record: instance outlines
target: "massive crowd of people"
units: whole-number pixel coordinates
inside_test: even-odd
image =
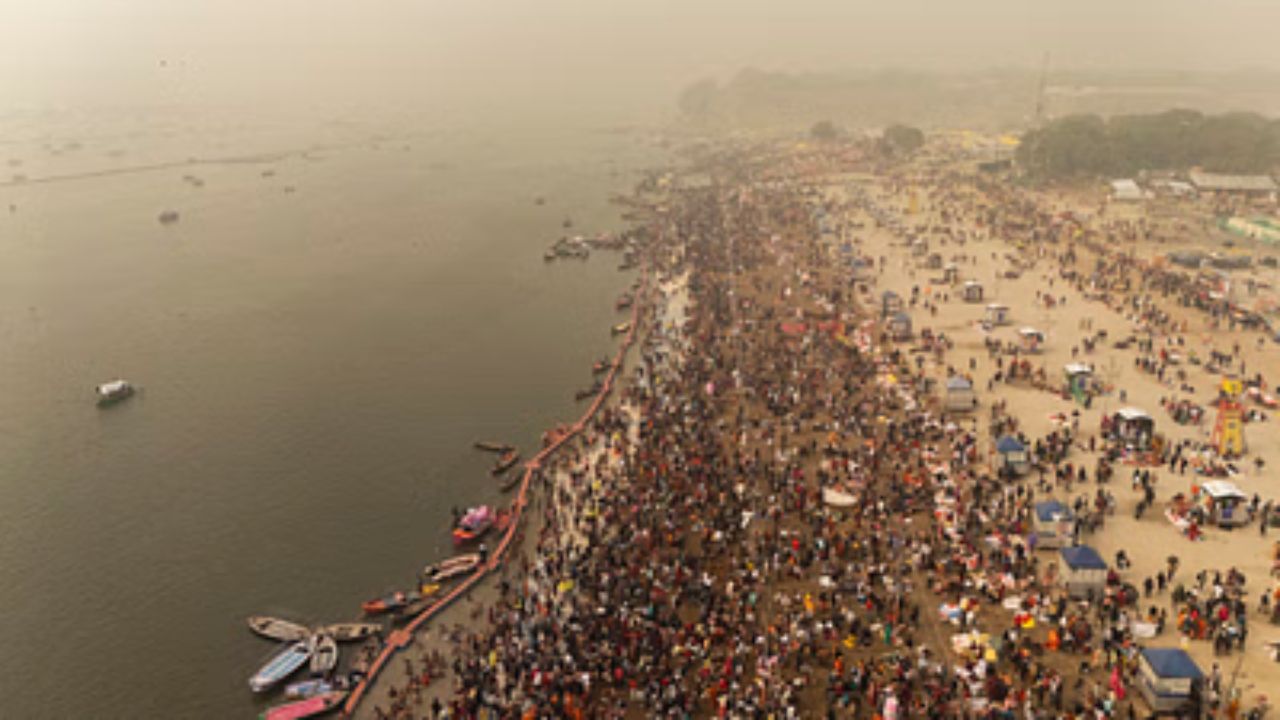
[[[1085,532],[1100,527],[1116,504],[1107,486],[1124,442],[1101,435],[1111,447],[1090,473],[1078,453],[1078,416],[1043,437],[1025,437],[1037,482],[998,473],[980,450],[979,424],[943,411],[921,357],[883,331],[867,283],[832,270],[833,245],[817,242],[832,217],[856,218],[909,238],[916,233],[861,190],[835,202],[800,180],[762,179],[742,156],[727,154],[707,169],[717,182],[672,191],[653,221],[644,255],[655,285],[643,302],[639,358],[615,407],[593,420],[586,438],[543,470],[529,552],[517,554],[483,623],[456,634],[443,701],[407,696],[379,717],[528,718],[745,717],[1013,718],[1134,716],[1135,624],[1216,640],[1224,652],[1245,642],[1243,579],[1230,569],[1187,589],[1175,559],[1139,591],[1113,571],[1098,592],[1070,594],[1053,557],[1036,551],[1034,512],[1038,498],[1081,491],[1073,503]],[[1106,253],[1105,237],[1146,230],[1115,223],[1098,239],[998,184],[945,181],[933,185],[938,212],[957,228],[965,222],[1014,241],[1068,237]],[[1168,334],[1180,329],[1149,295],[1133,298],[1139,283],[1164,297],[1184,286],[1163,275],[1135,281],[1137,265],[1117,254],[1088,274],[1077,271],[1076,250],[1060,244],[1056,258],[1067,281]],[[1059,392],[1025,354],[988,347],[992,382],[1032,381]],[[994,435],[1019,435],[1018,419],[997,402],[986,425]],[[929,335],[930,362],[945,365],[948,339]],[[1205,686],[1204,707],[1220,702],[1221,678]],[[1182,446],[1170,446],[1158,460],[1176,466]],[[1134,482],[1134,492],[1153,493],[1150,473]],[[687,314],[670,312],[676,294],[687,295]],[[912,295],[913,304],[949,301]],[[965,236],[945,228],[957,248]],[[1151,598],[1168,593],[1168,609]]]

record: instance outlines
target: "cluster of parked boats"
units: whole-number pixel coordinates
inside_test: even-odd
[[[368,621],[339,623],[314,628],[303,624],[272,616],[255,616],[248,618],[249,628],[257,635],[281,643],[248,682],[254,693],[264,693],[276,688],[305,668],[309,676],[284,686],[284,702],[268,709],[260,716],[268,720],[295,720],[321,714],[337,707],[368,669],[364,659],[359,657],[344,674],[337,672],[340,658],[339,643],[363,641],[377,646],[385,629],[383,622]],[[397,590],[366,601],[360,607],[367,617],[389,617],[394,624],[416,616],[433,604],[446,584],[464,577],[480,568],[487,555],[483,545],[478,550],[424,566],[412,590]],[[510,513],[484,504],[456,513],[452,536],[456,546],[477,542],[493,529],[505,527],[510,521]],[[492,443],[476,443],[477,447],[499,453],[498,464],[510,468],[520,455],[514,447]]]
[[[545,251],[543,257],[547,263],[560,259],[588,259],[592,250],[618,250],[625,251],[623,262],[619,269],[625,270],[637,267],[638,257],[631,234],[602,233],[589,237],[580,235],[570,236],[562,236]]]
[[[339,642],[363,641],[378,635],[384,630],[380,624],[361,622],[338,623],[315,628],[284,619],[267,616],[253,616],[247,619],[249,627],[255,634],[280,643],[280,647],[272,654],[248,682],[254,693],[263,693],[277,687],[304,667],[309,669],[310,677],[287,685],[284,690],[285,702],[269,708],[260,716],[266,720],[296,720],[327,712],[340,704],[355,681],[352,676],[340,676],[335,674],[339,661]],[[357,668],[352,671],[357,676],[361,671]]]

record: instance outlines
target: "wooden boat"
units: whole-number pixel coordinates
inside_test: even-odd
[[[366,601],[361,605],[364,612],[371,615],[386,613],[400,608],[417,599],[416,593],[407,593],[400,590],[381,597]]]
[[[520,457],[520,453],[514,449],[510,449],[504,453],[495,463],[490,472],[494,475],[498,475],[508,470],[516,464]]]
[[[442,586],[438,584],[423,584],[417,599],[393,612],[393,622],[400,623],[411,620],[435,603],[435,596]]]
[[[473,553],[454,557],[425,567],[422,574],[424,580],[431,583],[440,583],[469,572],[475,569],[482,560],[479,554]]]
[[[272,687],[296,671],[310,659],[312,652],[312,644],[305,641],[299,641],[285,645],[282,649],[272,656],[249,681],[251,689],[255,692],[262,692]]]
[[[580,401],[594,396],[600,393],[602,386],[598,380],[589,388],[584,390],[580,390],[575,393],[575,400]]]
[[[523,470],[517,469],[509,474],[502,482],[500,485],[500,491],[505,493],[510,491],[519,485],[524,475]]]
[[[358,641],[381,632],[383,627],[376,623],[348,622],[350,623],[337,623],[317,628],[316,632],[331,637],[338,642],[345,642]]]
[[[544,432],[541,438],[544,447],[550,446],[561,440],[569,431],[568,426],[558,426]]]
[[[612,366],[610,361],[607,358],[603,358],[598,360],[593,364],[592,369],[593,374],[601,374],[607,372]]]
[[[311,635],[311,630],[303,625],[278,618],[267,616],[250,616],[247,621],[251,630],[257,634],[267,638],[284,642],[294,642],[306,639]]]
[[[332,637],[325,635],[317,635],[312,638],[313,649],[310,664],[311,672],[316,675],[325,675],[336,667],[338,661],[339,653],[336,641]]]
[[[121,379],[116,379],[96,386],[97,404],[102,407],[114,404],[123,400],[131,396],[135,393],[135,388],[128,381]]]
[[[631,322],[624,322],[612,326],[611,331],[613,335],[618,335],[627,333],[631,327]]]
[[[477,441],[473,444],[476,449],[490,452],[503,453],[509,452],[515,448],[508,444],[491,441]]]
[[[615,308],[620,311],[630,308],[633,304],[634,300],[630,294],[625,294],[618,298],[615,304]]]
[[[337,708],[348,694],[344,691],[331,691],[307,699],[286,703],[272,707],[260,714],[260,720],[298,720],[318,715]]]

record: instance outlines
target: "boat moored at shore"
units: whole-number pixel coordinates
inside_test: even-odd
[[[249,681],[250,687],[253,692],[264,692],[295,672],[310,660],[313,650],[312,643],[305,641],[300,641],[285,645],[269,659],[255,675]]]
[[[311,634],[311,630],[305,625],[270,616],[252,616],[247,619],[250,629],[255,633],[263,637],[284,642],[294,642],[307,639]]]

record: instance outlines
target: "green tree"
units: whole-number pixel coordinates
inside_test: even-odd
[[[925,135],[920,129],[900,124],[894,124],[885,129],[881,141],[881,150],[890,155],[906,155],[913,152],[925,143]]]
[[[830,120],[823,120],[813,125],[810,130],[810,134],[814,139],[825,142],[836,139],[839,135],[839,129]]]

